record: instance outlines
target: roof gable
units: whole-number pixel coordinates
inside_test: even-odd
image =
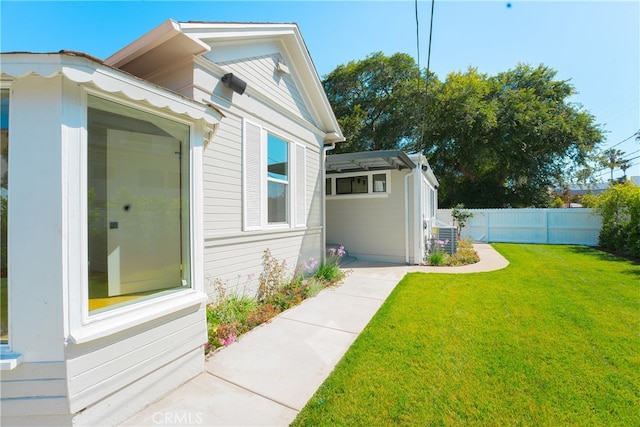
[[[287,107],[325,132],[325,143],[342,142],[344,138],[311,58],[296,24],[244,23],[179,22],[169,20],[108,58],[105,62],[140,76],[150,75],[154,70],[193,56],[199,56],[235,72],[242,76],[252,70],[251,76],[255,78],[257,71],[263,80],[260,88],[268,88],[266,95],[278,100],[278,95],[286,94],[291,103]],[[277,71],[276,59],[281,64],[284,70]]]

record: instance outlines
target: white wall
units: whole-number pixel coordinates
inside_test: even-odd
[[[278,261],[286,261],[291,274],[297,266],[310,257],[320,261],[324,256],[323,149],[323,132],[313,124],[292,77],[275,73],[275,60],[280,54],[273,54],[231,60],[218,64],[207,64],[206,60],[200,59],[195,62],[194,81],[188,95],[198,99],[204,99],[218,106],[225,115],[213,139],[204,150],[204,194],[205,272],[207,292],[212,300],[217,296],[213,284],[216,279],[226,283],[227,291],[256,295],[259,274],[263,271],[262,257],[267,248]],[[260,231],[244,231],[243,226],[244,205],[243,194],[243,118],[275,133],[292,143],[303,144],[306,149],[306,170],[305,185],[306,227],[266,228]],[[240,95],[221,85],[219,65],[247,79],[249,94]]]
[[[194,289],[132,305],[88,318],[83,313],[87,308],[86,196],[86,158],[83,154],[86,139],[84,94],[81,86],[60,76],[49,78],[29,76],[16,80],[11,86],[9,171],[10,191],[9,216],[9,298],[11,350],[22,355],[22,362],[15,368],[2,374],[2,424],[84,425],[82,420],[73,418],[81,411],[92,416],[83,418],[88,425],[117,424],[173,387],[201,372],[204,362],[203,346],[206,342],[206,317],[204,311],[204,294],[196,291],[203,288],[201,275],[196,275]],[[177,370],[165,380],[156,376],[158,370],[181,359],[186,368]],[[194,127],[194,138],[202,139],[201,129]],[[194,263],[202,268],[202,256],[194,256]],[[196,163],[202,161],[194,153]]]
[[[382,261],[404,263],[406,254],[405,222],[405,189],[404,178],[408,171],[391,171],[391,177],[389,185],[390,193],[387,197],[348,197],[335,196],[327,200],[327,244],[343,244],[349,254],[363,260]]]

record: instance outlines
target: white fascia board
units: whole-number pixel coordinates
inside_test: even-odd
[[[426,170],[422,172],[426,177],[429,183],[436,188],[440,185],[434,173],[433,172],[427,159],[423,154],[419,153],[415,153],[410,155],[409,154],[410,159],[415,163],[421,166],[426,166]]]
[[[171,39],[178,36],[184,36],[179,23],[170,19],[160,25],[107,58],[104,62],[108,65],[118,68],[120,68],[151,50],[156,48]],[[209,46],[197,39],[189,38],[192,43],[185,53],[189,52],[195,55],[209,51]]]

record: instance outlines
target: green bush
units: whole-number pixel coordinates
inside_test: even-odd
[[[227,346],[236,341],[239,336],[257,326],[270,320],[281,312],[301,303],[305,299],[315,296],[324,288],[334,285],[344,278],[345,274],[339,267],[339,261],[345,253],[344,248],[330,250],[327,261],[318,267],[318,262],[311,258],[303,262],[291,275],[287,272],[286,263],[278,261],[267,248],[263,255],[263,271],[260,276],[258,289],[256,297],[240,294],[227,295],[225,282],[219,279],[213,280],[213,287],[216,293],[214,301],[207,306],[208,343],[206,347],[207,352],[222,346]]]
[[[640,188],[629,182],[612,185],[600,195],[589,199],[589,204],[602,218],[602,226],[599,236],[599,245],[606,249],[640,258]]]
[[[427,257],[427,261],[428,265],[435,266],[447,265],[446,264],[449,258],[448,254],[445,253],[441,251],[435,251],[430,253]]]
[[[447,265],[452,266],[458,266],[472,264],[479,262],[479,256],[475,250],[471,248],[458,248],[456,253],[449,257]]]

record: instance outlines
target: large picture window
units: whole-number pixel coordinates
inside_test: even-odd
[[[90,314],[113,308],[191,286],[190,268],[189,141],[189,126],[93,96],[88,97],[88,160],[87,164],[88,194],[88,250],[89,272],[88,307]]]

